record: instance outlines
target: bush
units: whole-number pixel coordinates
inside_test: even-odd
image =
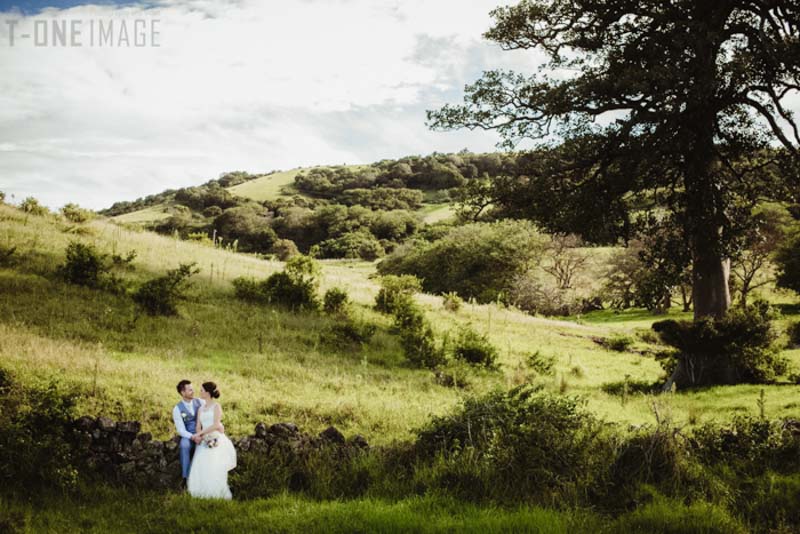
[[[350,318],[346,318],[342,321],[334,324],[322,335],[322,341],[341,349],[350,349],[354,348],[359,349],[364,345],[368,344],[377,330],[377,326],[371,323],[355,320]]]
[[[632,338],[626,335],[620,334],[616,334],[609,338],[604,341],[604,346],[608,349],[613,351],[622,352],[627,351],[634,342]]]
[[[78,474],[69,440],[69,426],[72,421],[76,395],[72,392],[64,393],[59,391],[57,384],[51,383],[43,387],[23,387],[15,382],[7,371],[0,368],[0,459],[0,492],[9,492],[13,495],[37,496],[48,490],[68,490],[74,488],[77,482]]]
[[[794,291],[800,293],[800,234],[797,234],[780,247],[775,256],[775,262],[778,271],[777,280],[778,287],[789,289]]]
[[[398,332],[404,353],[409,362],[416,367],[433,369],[445,363],[445,353],[443,347],[437,346],[433,330],[423,313],[413,301],[407,299],[398,301],[394,306],[395,328]]]
[[[92,219],[94,214],[91,211],[81,208],[77,204],[69,203],[61,208],[61,213],[68,221],[79,224],[87,222]]]
[[[149,316],[173,316],[178,314],[177,303],[180,299],[185,298],[184,294],[189,285],[188,278],[200,272],[195,263],[182,264],[176,269],[167,271],[166,275],[145,282],[133,295],[133,299]]]
[[[323,300],[323,309],[325,313],[336,315],[341,315],[346,313],[349,302],[349,298],[347,294],[344,290],[337,288],[332,288],[325,292]]]
[[[434,418],[418,432],[415,448],[421,461],[433,464],[434,470],[431,483],[441,490],[474,500],[490,499],[501,501],[566,502],[575,503],[592,486],[604,477],[610,461],[611,448],[600,433],[601,425],[577,400],[548,395],[533,387],[522,386],[507,392],[497,391],[481,397],[467,399],[462,406],[449,415]]]
[[[5,192],[1,191],[0,192],[0,204],[4,203],[5,202],[6,196]]]
[[[764,383],[772,381],[787,370],[787,361],[781,358],[774,342],[778,337],[772,325],[774,313],[767,303],[759,302],[746,309],[731,310],[721,319],[703,318],[694,322],[669,320],[654,323],[653,328],[660,336],[663,342],[677,349],[661,356],[663,366],[668,373],[672,373],[677,387],[694,387],[717,384]]]
[[[443,295],[443,308],[448,311],[454,313],[458,312],[461,308],[463,301],[455,292],[449,292]]]
[[[286,261],[300,254],[297,246],[291,239],[277,239],[272,248],[272,253],[281,261]]]
[[[315,310],[319,308],[319,304],[317,294],[319,266],[314,260],[306,256],[298,255],[289,260],[284,271],[274,273],[261,282],[246,278],[238,278],[233,281],[236,296],[241,299],[261,304],[270,304],[282,306],[292,310]]]
[[[493,302],[506,297],[515,277],[533,267],[540,261],[544,246],[544,239],[530,222],[506,220],[494,223],[474,223],[453,228],[442,238],[432,243],[421,241],[412,245],[400,247],[378,265],[378,271],[382,274],[412,274],[422,279],[422,287],[426,292],[438,294],[453,291],[465,299],[474,298],[479,302]]]
[[[361,230],[353,232],[349,232],[335,238],[326,240],[319,243],[318,257],[323,258],[333,258],[362,259],[366,261],[372,261],[383,256],[385,252],[383,247],[379,241],[367,230]]]
[[[509,302],[519,309],[532,314],[540,314],[546,316],[566,316],[581,313],[586,299],[579,296],[575,289],[561,289],[551,284],[546,284],[539,280],[531,273],[523,273],[513,279],[509,291]]]
[[[33,197],[27,197],[22,201],[20,205],[20,209],[24,212],[29,214],[39,216],[43,216],[49,213],[49,211],[46,207],[41,205],[38,200]]]
[[[65,263],[58,268],[58,273],[66,282],[96,289],[103,289],[119,293],[125,291],[122,281],[111,273],[111,268],[114,262],[109,260],[107,255],[99,253],[93,245],[73,241],[67,246]]]
[[[453,351],[454,357],[469,363],[469,364],[491,368],[495,367],[498,354],[497,349],[489,342],[487,336],[479,334],[469,326],[463,326],[460,330]]]
[[[399,301],[407,299],[415,293],[421,291],[421,281],[413,275],[404,275],[400,276],[388,275],[380,278],[381,288],[376,297],[375,309],[381,312],[390,314],[394,313],[396,305]]]

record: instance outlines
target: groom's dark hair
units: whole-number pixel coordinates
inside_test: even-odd
[[[177,385],[177,393],[182,394],[185,387],[187,385],[191,384],[191,381],[185,379],[180,381]]]

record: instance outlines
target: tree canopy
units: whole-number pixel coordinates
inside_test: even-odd
[[[731,304],[728,283],[732,250],[754,204],[762,198],[797,200],[797,161],[800,131],[786,99],[798,92],[800,3],[774,0],[522,0],[519,4],[493,10],[494,26],[484,35],[507,50],[535,50],[545,54],[546,61],[534,75],[492,70],[466,89],[464,103],[429,112],[429,123],[434,129],[475,128],[497,130],[508,148],[527,138],[536,142],[529,173],[506,185],[507,196],[520,212],[545,223],[562,216],[564,225],[582,216],[584,228],[596,219],[600,237],[623,237],[630,231],[632,207],[667,208],[679,226],[691,256],[695,316],[721,316]]]

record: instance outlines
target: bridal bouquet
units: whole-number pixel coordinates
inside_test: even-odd
[[[202,443],[208,448],[216,448],[219,444],[219,440],[217,432],[213,432],[203,437]]]

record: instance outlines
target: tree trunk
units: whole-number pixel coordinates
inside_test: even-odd
[[[730,265],[730,259],[722,257],[713,250],[699,250],[696,246],[693,261],[693,288],[694,318],[698,319],[707,316],[721,318],[731,306],[731,299],[729,287]]]

